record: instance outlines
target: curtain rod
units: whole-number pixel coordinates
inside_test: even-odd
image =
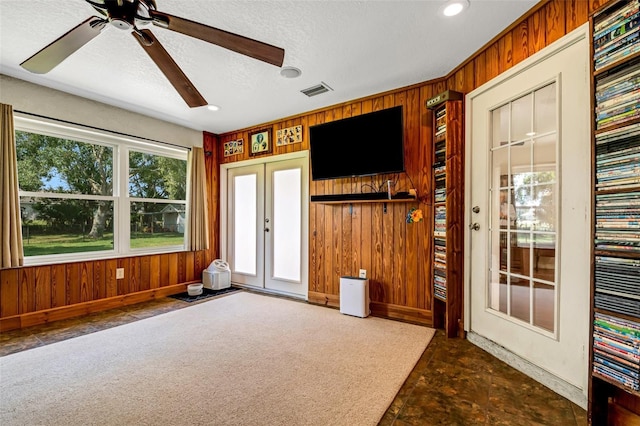
[[[86,128],[110,133],[115,134],[120,136],[129,137],[152,142],[182,148],[191,151],[191,148],[180,145],[162,141],[155,140],[150,138],[142,137],[121,132],[106,129],[65,120],[23,111],[19,110],[14,110],[15,113],[17,113],[35,117],[54,121]]]

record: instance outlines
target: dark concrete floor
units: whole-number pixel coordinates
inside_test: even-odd
[[[379,425],[528,425],[552,425],[563,426],[587,424],[587,416],[584,410],[477,347],[464,339],[447,339],[439,329],[434,338],[409,376],[381,421]],[[0,333],[0,356],[6,355],[124,324],[193,305],[170,297],[157,300],[89,315],[81,318],[69,319],[13,331]]]

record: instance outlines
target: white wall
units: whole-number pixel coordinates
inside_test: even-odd
[[[130,135],[188,147],[195,146],[202,146],[202,132],[170,123],[70,94],[0,74],[0,102],[12,105],[14,110],[45,116],[51,118],[128,134]]]

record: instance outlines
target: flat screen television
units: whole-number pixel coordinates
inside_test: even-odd
[[[402,106],[392,108],[343,119],[310,127],[310,148],[312,175],[312,180],[318,180],[375,175],[379,174],[398,173],[404,171],[403,112]]]

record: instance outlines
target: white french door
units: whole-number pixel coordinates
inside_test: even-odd
[[[586,403],[588,363],[590,240],[590,182],[588,44],[585,28],[581,28],[536,54],[509,72],[471,92],[467,98],[467,222],[470,226],[466,236],[469,263],[466,268],[469,300],[466,323],[470,338],[503,348],[518,359],[514,364],[535,366],[530,374],[547,373],[558,391],[581,405]]]
[[[278,160],[278,157],[271,157],[269,162],[257,162],[250,160],[248,165],[236,164],[226,169],[226,209],[226,218],[222,220],[223,230],[226,222],[226,254],[231,270],[231,280],[235,284],[303,298],[307,298],[308,288],[308,160],[307,156],[300,158]]]

